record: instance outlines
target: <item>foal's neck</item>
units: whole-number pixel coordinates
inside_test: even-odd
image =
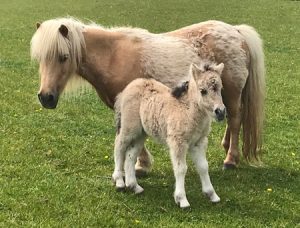
[[[194,117],[192,118],[198,119],[200,123],[201,119],[202,119],[208,115],[207,112],[207,111],[203,104],[200,100],[200,97],[201,95],[199,91],[196,83],[193,77],[190,81],[189,84],[189,89],[186,100],[191,108],[191,113]]]

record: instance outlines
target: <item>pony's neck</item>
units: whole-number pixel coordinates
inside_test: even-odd
[[[128,56],[123,57],[124,53],[121,51],[128,49],[128,53],[127,54],[131,52],[130,45],[128,45],[128,39],[124,34],[117,32],[95,27],[87,27],[83,33],[86,45],[86,48],[83,63],[79,66],[78,73],[80,75],[93,85],[101,99],[110,107],[113,107],[115,96],[123,89],[127,83],[123,85],[122,83],[114,83],[117,77],[124,77],[128,71],[128,66],[132,66],[127,62]]]

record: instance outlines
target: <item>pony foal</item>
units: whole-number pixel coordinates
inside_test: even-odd
[[[218,65],[212,64],[198,66],[192,63],[189,73],[190,81],[182,85],[182,89],[176,89],[172,91],[166,86],[159,82],[152,79],[137,79],[130,83],[117,98],[115,106],[116,120],[118,131],[115,141],[115,147],[114,151],[115,159],[115,169],[112,176],[117,189],[122,189],[126,186],[137,194],[143,192],[143,188],[138,185],[135,173],[135,164],[137,157],[143,146],[147,135],[154,137],[169,147],[172,164],[176,182],[174,196],[175,202],[182,208],[189,207],[190,205],[186,197],[184,183],[187,170],[186,157],[187,151],[189,151],[201,180],[203,193],[207,195],[212,202],[219,202],[220,200],[211,183],[208,171],[208,164],[206,159],[207,137],[210,131],[211,119],[214,118],[219,121],[223,120],[225,116],[225,107],[222,100],[221,94],[222,84],[220,76],[224,67],[223,63]],[[125,171],[125,184],[123,178],[123,166]]]

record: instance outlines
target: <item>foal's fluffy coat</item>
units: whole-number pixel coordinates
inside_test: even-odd
[[[197,66],[192,64],[189,75],[190,79],[187,91],[180,96],[176,97],[172,95],[172,90],[161,83],[152,79],[137,79],[130,83],[117,98],[115,107],[118,132],[115,142],[115,168],[113,176],[117,188],[124,188],[125,186],[131,189],[136,193],[140,193],[144,190],[136,181],[134,165],[137,157],[143,146],[146,136],[149,135],[168,145],[173,166],[176,183],[175,191],[174,195],[175,201],[182,208],[191,206],[187,200],[184,185],[184,180],[187,169],[186,160],[186,153],[189,151],[199,173],[202,184],[202,190],[214,203],[220,200],[211,183],[208,173],[208,164],[206,159],[207,135],[209,134],[212,116],[219,120],[224,119],[225,107],[222,101],[221,92],[222,84],[220,76],[224,66],[223,64],[207,66]],[[123,165],[125,170],[125,184],[123,178]]]

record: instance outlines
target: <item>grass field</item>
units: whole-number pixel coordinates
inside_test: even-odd
[[[123,0],[108,1],[99,0],[89,1],[79,0],[53,1],[39,0],[1,0],[0,15],[0,147],[0,227],[150,227],[300,227],[300,47],[300,1],[250,0],[244,1],[232,0],[222,1],[200,0],[160,0],[146,1]],[[214,205],[201,195],[200,184],[195,170],[189,161],[189,168],[186,180],[187,196],[191,204],[191,209],[183,211],[176,207],[172,197],[174,180],[167,150],[149,140],[148,146],[153,153],[155,160],[153,172],[139,181],[146,191],[142,196],[136,196],[130,193],[119,193],[115,191],[110,179],[113,168],[113,150],[114,132],[113,113],[101,103],[94,92],[89,92],[80,97],[70,99],[62,98],[56,110],[42,109],[36,96],[39,85],[38,69],[36,64],[29,61],[29,46],[31,37],[35,31],[35,22],[66,15],[71,15],[84,20],[91,20],[106,26],[117,25],[128,25],[145,28],[153,32],[164,32],[194,23],[211,19],[217,19],[233,24],[245,23],[254,26],[264,39],[267,73],[267,93],[263,156],[264,166],[259,168],[252,167],[242,162],[239,169],[223,172],[221,168],[225,156],[220,144],[225,124],[214,124],[209,143],[208,156],[212,181],[217,192],[221,198],[221,203]]]

